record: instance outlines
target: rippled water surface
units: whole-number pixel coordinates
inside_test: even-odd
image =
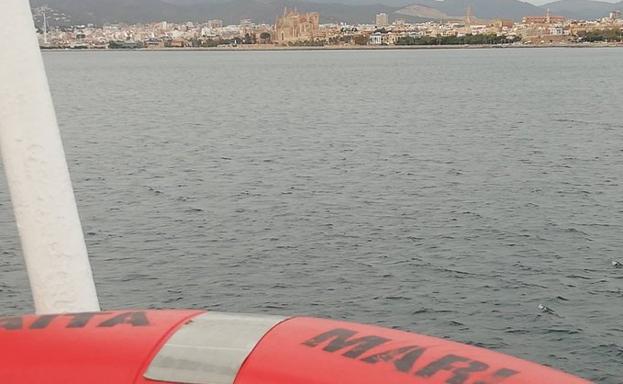
[[[545,363],[602,383],[620,384],[623,359],[623,269],[614,268],[611,261],[623,259],[623,49],[496,49],[325,52],[48,52],[44,54],[101,301],[104,307],[195,307],[229,311],[308,314],[380,324],[468,342]],[[6,314],[33,310],[4,178],[0,187],[1,304]],[[549,306],[555,313],[539,312],[538,304]]]

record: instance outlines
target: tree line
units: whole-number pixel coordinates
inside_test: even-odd
[[[588,42],[604,42],[609,41],[611,42],[616,41],[623,42],[623,29],[617,28],[611,28],[609,29],[605,29],[589,31],[583,31],[577,33],[578,40]]]
[[[485,45],[508,44],[520,41],[521,37],[509,36],[499,36],[495,34],[478,34],[476,35],[468,34],[463,36],[423,36],[419,37],[407,36],[399,37],[396,42],[396,45],[476,45]]]

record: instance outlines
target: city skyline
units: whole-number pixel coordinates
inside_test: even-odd
[[[520,23],[505,19],[486,20],[475,18],[469,10],[464,19],[425,22],[412,24],[400,19],[390,22],[386,13],[377,13],[373,24],[321,24],[319,12],[300,13],[295,10],[284,8],[274,24],[255,23],[249,19],[242,19],[238,25],[225,25],[221,19],[210,20],[205,23],[186,22],[178,24],[165,21],[145,24],[128,25],[80,26],[41,31],[40,40],[42,48],[100,49],[219,48],[255,47],[264,49],[278,47],[340,47],[430,45],[498,45],[513,46],[593,44],[610,44],[620,45],[623,41],[623,21],[620,11],[612,11],[608,17],[587,21],[578,21],[548,12],[544,15],[525,16]]]

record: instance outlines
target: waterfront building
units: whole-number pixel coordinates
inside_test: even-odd
[[[383,32],[377,31],[370,35],[368,39],[368,45],[393,45],[398,37],[399,36],[392,32]]]
[[[251,19],[242,19],[239,24],[240,28],[243,29],[252,29],[254,26],[254,24]]]
[[[545,16],[527,16],[522,19],[523,24],[558,24],[566,22],[566,17],[562,16],[555,16],[550,14],[550,10],[548,8]]]
[[[398,27],[403,27],[408,24],[407,23],[406,20],[402,18],[398,18],[397,20],[396,18],[393,24],[394,25]]]
[[[274,41],[280,43],[284,43],[303,40],[312,40],[317,34],[319,30],[319,13],[315,12],[300,14],[296,10],[290,11],[284,9],[283,15],[277,18],[275,25],[275,30]]]
[[[513,20],[511,19],[497,19],[492,22],[492,26],[497,29],[498,33],[504,30],[509,30],[513,28],[514,24]]]
[[[223,21],[219,19],[213,19],[208,21],[208,28],[212,29],[216,29],[223,28]]]
[[[388,25],[389,25],[389,19],[387,14],[385,13],[380,13],[376,15],[375,22],[376,27],[384,27]]]
[[[382,45],[383,41],[382,40],[382,34],[379,32],[377,32],[369,36],[369,42],[367,42],[371,45]]]

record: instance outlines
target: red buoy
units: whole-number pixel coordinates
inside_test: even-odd
[[[484,349],[426,336],[360,324],[303,317],[286,318],[271,316],[230,314],[192,310],[128,310],[88,313],[49,315],[32,315],[0,318],[0,384],[38,383],[57,384],[87,383],[92,384],[186,383],[194,384],[377,384],[390,382],[394,384],[585,384],[590,382],[543,366]]]

